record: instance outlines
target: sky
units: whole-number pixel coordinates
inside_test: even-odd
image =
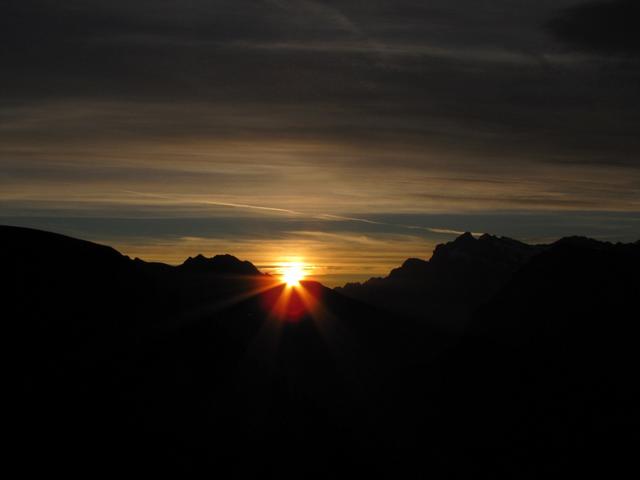
[[[0,5],[0,223],[41,228],[108,244],[133,257],[178,264],[189,256],[229,253],[248,260],[267,272],[290,260],[307,262],[312,276],[332,286],[385,274],[408,257],[429,258],[435,245],[466,231],[508,236],[529,242],[549,242],[566,235],[585,235],[608,241],[636,241],[640,236],[640,2],[629,0],[585,1],[567,0],[342,0],[228,0],[4,0]]]

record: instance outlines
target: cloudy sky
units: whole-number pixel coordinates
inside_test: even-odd
[[[452,239],[458,231],[488,232],[538,243],[577,233],[615,242],[640,239],[640,2],[628,0],[586,2],[578,0],[342,0],[220,0],[4,0],[0,7],[0,223],[38,227],[110,244],[128,255],[180,264],[188,255],[228,253],[250,260],[266,270],[283,261],[301,258],[313,265],[315,276],[332,285],[383,274],[409,256],[428,258],[434,245]]]

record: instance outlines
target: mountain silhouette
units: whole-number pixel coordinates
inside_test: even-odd
[[[193,272],[197,272],[220,275],[260,275],[259,271],[250,261],[241,261],[235,257],[229,254],[221,255],[216,255],[210,259],[200,254],[195,257],[189,257],[179,268]]]
[[[310,281],[293,290],[232,256],[195,257],[176,267],[127,258],[111,248],[55,234],[16,227],[0,227],[0,260],[6,280],[2,308],[10,369],[17,382],[10,384],[12,456],[24,472],[41,473],[63,469],[78,473],[215,474],[246,478],[260,475],[341,477],[362,475],[431,476],[438,478],[545,478],[553,475],[620,474],[636,470],[634,437],[639,421],[640,394],[635,377],[639,362],[637,301],[640,296],[640,244],[611,244],[572,236],[548,246],[530,246],[505,238],[465,235],[436,249],[431,261],[411,260],[378,283],[402,295],[401,285],[440,288],[442,310],[434,308],[435,293],[424,294],[420,312],[428,312],[434,322],[424,321],[420,314],[403,315],[354,299]],[[472,309],[465,332],[449,332],[432,327],[449,321],[444,297]],[[445,319],[432,317],[444,310]]]
[[[535,466],[536,476],[546,477],[558,471],[575,472],[585,465],[594,472],[610,472],[624,465],[634,456],[632,445],[637,444],[637,427],[640,423],[640,388],[635,380],[640,359],[637,343],[640,333],[637,304],[640,294],[640,244],[613,244],[580,237],[571,237],[557,241],[527,262],[498,294],[475,312],[466,335],[457,345],[441,357],[441,374],[449,379],[441,397],[445,411],[457,411],[446,421],[450,428],[463,428],[467,436],[450,440],[459,448],[471,450],[479,441],[494,452],[518,448]]]
[[[115,469],[135,467],[163,471],[198,471],[224,461],[234,463],[249,451],[258,463],[244,465],[250,475],[253,469],[276,468],[279,452],[284,450],[295,456],[288,468],[309,468],[315,464],[304,465],[312,452],[330,444],[332,455],[346,458],[353,444],[366,448],[390,442],[377,429],[378,403],[368,401],[381,389],[396,364],[412,352],[439,339],[424,335],[424,342],[409,335],[410,322],[388,331],[388,319],[374,308],[342,296],[316,282],[301,282],[300,289],[289,293],[285,307],[280,306],[286,286],[231,256],[192,259],[177,267],[132,260],[107,247],[41,231],[12,227],[0,227],[2,266],[10,280],[3,304],[4,318],[10,319],[10,338],[20,384],[16,410],[22,413],[15,443],[21,453],[40,457],[45,464],[63,466],[71,451],[78,467],[92,469],[108,460]]]
[[[373,278],[363,283],[350,283],[336,290],[345,295],[402,314],[422,318],[435,323],[444,328],[458,329],[466,324],[474,310],[493,296],[508,282],[512,275],[534,255],[545,247],[528,245],[505,237],[498,237],[486,234],[477,239],[469,232],[461,235],[453,241],[436,247],[430,260],[412,258],[405,261],[402,266],[393,270],[384,278]]]

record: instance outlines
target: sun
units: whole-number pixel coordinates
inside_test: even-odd
[[[282,268],[282,279],[288,286],[292,287],[300,285],[300,281],[305,277],[305,269],[303,264],[299,263],[294,263],[287,265]]]

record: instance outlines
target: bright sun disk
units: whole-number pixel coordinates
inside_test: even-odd
[[[282,278],[285,283],[289,286],[299,286],[299,282],[305,277],[304,269],[303,265],[299,264],[291,264],[283,268],[282,273]]]

